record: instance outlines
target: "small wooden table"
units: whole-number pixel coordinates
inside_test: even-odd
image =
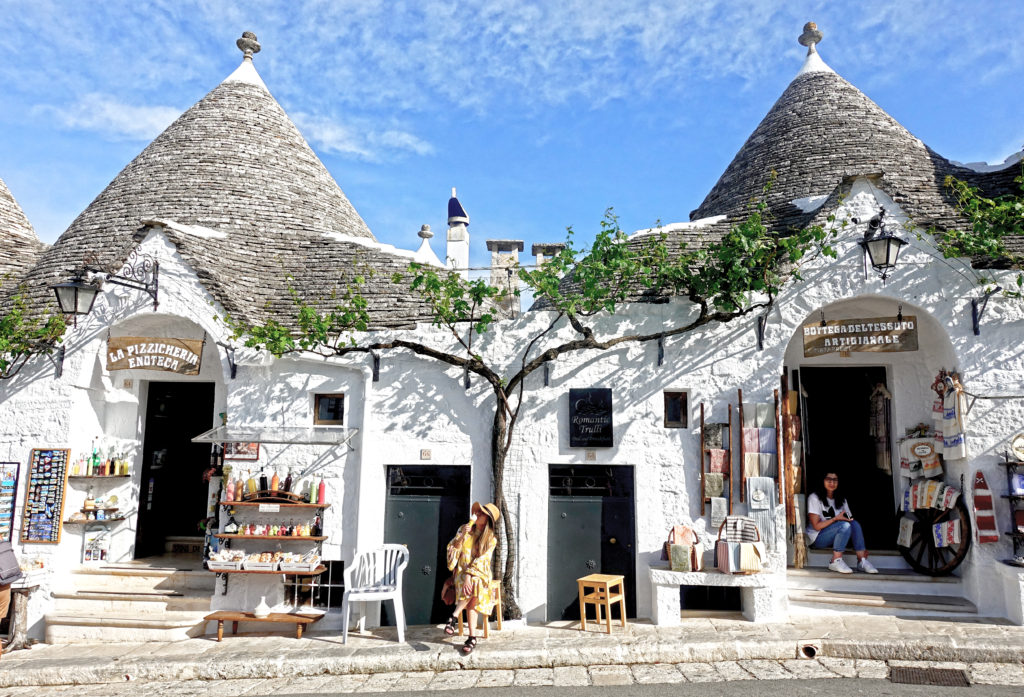
[[[217,621],[218,625],[217,634],[217,642],[222,641],[225,621],[232,621],[232,634],[237,635],[239,621],[254,622],[285,623],[294,623],[296,627],[296,638],[300,640],[305,626],[318,621],[323,615],[319,614],[271,613],[265,617],[256,617],[252,612],[234,611],[218,611],[204,617],[208,621]]]
[[[621,615],[621,627],[627,627],[624,584],[624,576],[619,575],[592,574],[578,579],[579,597],[581,624],[580,631],[586,631],[586,604],[594,604],[598,625],[602,622],[602,606],[604,609],[607,634],[611,634],[611,609],[613,604],[618,603]]]

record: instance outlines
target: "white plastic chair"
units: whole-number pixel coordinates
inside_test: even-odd
[[[345,588],[342,605],[343,623],[343,644],[347,642],[350,617],[350,602],[360,602],[391,600],[393,604],[399,642],[404,643],[406,623],[402,597],[402,577],[409,560],[408,548],[400,544],[385,544],[381,548],[356,554],[352,563],[345,568],[344,573]],[[360,630],[364,628],[366,614],[360,613]]]

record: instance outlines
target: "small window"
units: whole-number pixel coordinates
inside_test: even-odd
[[[344,394],[315,394],[314,417],[314,425],[344,425]]]
[[[688,427],[688,396],[686,392],[678,391],[664,391],[664,427],[669,428],[684,428]]]

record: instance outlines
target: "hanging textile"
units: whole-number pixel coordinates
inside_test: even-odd
[[[965,414],[965,409],[963,388],[955,374],[945,378],[946,391],[943,401],[943,424],[942,428],[943,440],[943,455],[947,460],[967,458]]]
[[[721,497],[724,490],[724,479],[722,473],[711,473],[709,472],[704,474],[704,496],[707,498]]]
[[[723,497],[713,497],[711,500],[711,526],[712,530],[717,530],[724,522],[728,514],[728,500]]]
[[[759,449],[757,452],[764,453],[777,453],[777,433],[775,428],[757,428]]]
[[[758,464],[759,476],[763,477],[776,478],[778,473],[777,463],[778,461],[777,455],[773,453],[758,453]]]
[[[721,449],[709,449],[710,463],[709,471],[713,473],[726,473],[728,470],[728,451]]]
[[[706,450],[724,449],[724,432],[728,424],[716,423],[706,423],[704,427],[704,446]]]
[[[755,522],[759,531],[769,550],[776,550],[776,527],[774,523],[774,513],[776,506],[776,486],[773,478],[765,476],[751,477],[746,480],[749,515]]]
[[[760,455],[755,452],[748,452],[744,454],[743,469],[743,477],[747,478],[760,476]]]
[[[892,474],[889,432],[891,395],[882,383],[877,383],[870,397],[869,435],[874,438],[875,444],[876,467],[891,475]]]
[[[760,451],[759,446],[759,429],[755,427],[744,427],[742,430],[742,437],[743,449],[745,453],[756,453]]]
[[[759,428],[776,428],[775,415],[775,407],[773,403],[758,403],[756,406],[756,426]]]

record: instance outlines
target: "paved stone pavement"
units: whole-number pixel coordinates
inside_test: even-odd
[[[222,696],[409,690],[451,690],[481,687],[616,685],[767,679],[886,678],[890,666],[919,665],[965,669],[975,683],[1024,686],[1024,629],[1000,620],[844,616],[797,618],[778,624],[755,624],[733,617],[686,618],[680,627],[657,627],[639,620],[608,635],[600,631],[579,632],[577,623],[562,622],[528,626],[515,622],[480,643],[472,656],[460,654],[461,639],[445,637],[437,627],[411,627],[401,646],[390,628],[353,636],[345,646],[336,634],[310,632],[300,640],[282,634],[226,636],[220,643],[209,637],[170,643],[43,645],[5,655],[0,663],[0,697],[27,695],[133,695],[144,685],[148,697],[203,694]],[[815,659],[800,658],[802,647],[813,647]]]

